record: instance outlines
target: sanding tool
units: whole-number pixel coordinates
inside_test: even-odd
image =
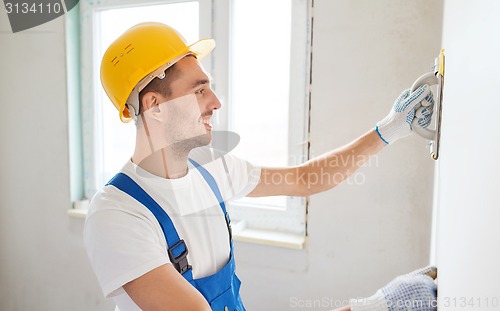
[[[445,60],[444,49],[442,49],[439,55],[435,60],[435,63],[431,71],[418,78],[411,87],[411,92],[413,92],[420,86],[424,84],[433,85],[437,85],[436,97],[434,110],[435,120],[435,130],[421,127],[418,123],[418,119],[417,117],[413,120],[412,125],[413,130],[423,137],[430,140],[430,155],[433,160],[437,160],[439,156],[440,139],[441,129],[442,106],[444,82],[445,64]],[[424,105],[416,110],[416,116],[421,115],[421,111],[426,107]]]

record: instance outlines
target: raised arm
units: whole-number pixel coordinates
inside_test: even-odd
[[[283,168],[262,168],[259,183],[249,196],[254,197],[282,195],[297,196],[307,196],[330,189],[342,182],[382,149],[387,144],[393,143],[400,138],[410,135],[412,131],[412,122],[415,117],[419,118],[418,123],[423,127],[427,127],[431,120],[433,104],[432,93],[428,85],[423,85],[411,94],[407,89],[397,98],[389,114],[382,121],[378,122],[376,127],[351,143],[310,160],[299,166]],[[424,109],[420,110],[418,117],[416,112],[422,105],[422,101],[430,102]]]
[[[262,196],[284,195],[297,196],[307,196],[330,189],[342,182],[366,162],[372,156],[379,152],[387,144],[380,139],[376,131],[372,130],[347,145],[329,152],[310,160],[299,166],[286,168],[262,168],[260,180],[258,186],[248,195],[257,197]]]

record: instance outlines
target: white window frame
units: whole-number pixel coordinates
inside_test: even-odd
[[[85,198],[91,198],[99,187],[98,180],[100,146],[99,135],[99,115],[95,109],[96,97],[95,91],[96,83],[100,83],[99,73],[94,70],[96,62],[100,63],[94,41],[94,31],[96,22],[93,18],[97,10],[114,9],[138,6],[187,2],[194,0],[165,0],[151,1],[129,0],[81,0],[80,5],[81,33],[81,86],[84,187]],[[311,66],[312,0],[291,0],[292,4],[292,27],[290,68],[289,159],[289,165],[300,164],[308,159],[309,145],[310,70]],[[246,241],[292,248],[302,248],[306,237],[307,199],[302,197],[288,197],[286,209],[234,203],[228,204],[232,216],[234,236],[236,240]],[[204,67],[213,77],[213,87],[224,106],[230,96],[230,69],[231,55],[230,50],[232,2],[236,0],[197,0],[199,4],[200,20],[200,38],[212,37],[217,41],[217,47],[211,55],[203,60]],[[229,118],[231,107],[225,106],[217,115],[214,130],[230,130],[230,122]]]
[[[290,0],[292,4],[292,25],[290,71],[290,85],[289,134],[289,165],[297,165],[307,161],[309,153],[309,117],[310,95],[311,42],[312,36],[312,0]],[[257,206],[232,202],[228,204],[233,219],[236,223],[235,239],[292,248],[302,248],[306,234],[307,206],[308,199],[302,197],[287,197],[286,209],[278,208]],[[215,21],[213,29],[217,47],[213,52],[215,61],[212,74],[215,82],[214,88],[223,105],[231,98],[230,88],[231,78],[231,31],[232,2],[242,0],[213,0]],[[226,109],[219,110],[216,129],[223,130],[231,130],[231,105],[226,105]],[[229,61],[216,61],[220,59]],[[259,87],[257,81],[255,87]]]

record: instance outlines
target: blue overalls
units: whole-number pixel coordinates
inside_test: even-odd
[[[218,201],[225,217],[229,233],[230,253],[230,258],[228,262],[221,270],[214,274],[209,276],[197,279],[193,279],[192,268],[188,263],[187,258],[188,250],[187,246],[183,240],[179,238],[178,234],[170,218],[164,210],[134,181],[130,177],[123,173],[116,174],[106,185],[112,185],[131,196],[150,210],[157,219],[162,229],[169,247],[167,251],[171,262],[177,270],[192,285],[203,295],[214,311],[246,311],[244,307],[239,294],[240,282],[235,273],[235,264],[233,250],[233,244],[229,216],[226,210],[222,196],[215,180],[208,171],[193,160],[188,160],[196,167],[212,190]]]

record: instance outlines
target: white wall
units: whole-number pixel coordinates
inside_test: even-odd
[[[0,11],[0,91],[2,119],[0,123],[0,272],[0,311],[26,310],[67,311],[112,310],[111,303],[103,301],[94,276],[84,252],[82,239],[83,221],[66,216],[66,210],[70,207],[68,137],[66,89],[66,72],[64,19],[60,18],[31,30],[12,35],[5,9]]]
[[[500,64],[500,41],[497,36],[500,26],[500,2],[493,0],[471,1],[461,0],[445,1],[443,35],[443,46],[446,50],[446,64],[442,132],[442,150],[437,180],[439,191],[438,203],[437,260],[439,267],[439,286],[440,308],[444,310],[500,310],[500,225],[500,206],[498,198],[498,188],[500,184],[500,170],[498,162],[500,158],[500,123],[498,119],[500,112],[500,97],[498,97]]]
[[[6,14],[3,10],[0,14],[1,77],[2,111],[4,116],[0,125],[1,154],[0,227],[1,250],[0,277],[0,310],[112,310],[112,304],[103,299],[82,247],[81,237],[83,221],[67,217],[65,213],[70,204],[67,108],[66,99],[64,20],[60,18],[36,29],[18,34],[11,34]],[[362,169],[357,177],[363,182],[359,185],[346,183],[329,192],[313,196],[310,201],[307,246],[300,251],[237,243],[238,270],[243,282],[242,294],[249,310],[290,310],[293,299],[345,299],[353,295],[368,295],[396,275],[427,264],[429,253],[433,164],[428,158],[425,142],[416,136],[385,149],[371,166]],[[429,68],[440,47],[442,5],[441,1],[365,0],[316,0],[314,27],[313,90],[311,118],[311,143],[313,156],[345,143],[373,127],[376,121],[384,117],[398,93]],[[309,310],[323,310],[327,308],[305,308]]]

